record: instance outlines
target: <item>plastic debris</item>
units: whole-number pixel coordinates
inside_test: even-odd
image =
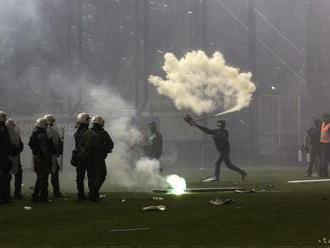
[[[33,210],[32,209],[32,207],[30,206],[24,206],[23,209],[27,211]]]
[[[126,199],[122,199],[121,202],[121,203],[125,203],[126,201]]]
[[[106,198],[106,195],[104,194],[100,195],[99,194],[99,198],[103,199]]]
[[[265,188],[274,188],[274,185],[270,184],[265,184]]]
[[[330,182],[330,179],[315,179],[311,180],[296,180],[288,181],[288,183],[307,183],[322,182]]]
[[[164,198],[156,196],[151,198],[156,201],[160,201],[164,200]]]
[[[253,188],[249,190],[235,190],[235,193],[254,193],[257,191],[255,190],[257,189]]]
[[[146,231],[151,229],[149,228],[143,227],[141,228],[133,228],[117,229],[113,229],[107,231],[109,232],[119,232],[134,231]]]
[[[144,207],[143,206],[142,210],[147,211],[162,211],[166,210],[166,207],[163,205],[152,205]]]
[[[215,199],[217,200],[210,200],[210,204],[218,206],[223,205],[232,204],[234,201],[235,200],[229,199],[222,200],[217,198]]]

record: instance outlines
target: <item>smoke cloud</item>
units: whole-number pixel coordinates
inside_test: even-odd
[[[136,116],[136,112],[133,106],[125,101],[116,90],[103,87],[97,87],[93,86],[88,93],[87,98],[91,108],[99,112],[90,114],[100,114],[105,120],[105,127],[109,132],[115,144],[114,151],[107,157],[107,165],[109,173],[107,183],[112,186],[127,190],[142,191],[147,191],[156,188],[167,186],[166,180],[159,174],[159,161],[146,158],[143,154],[142,147],[143,136],[140,130],[134,125],[133,121]]]
[[[215,52],[210,59],[203,51],[193,51],[188,53],[180,60],[171,53],[166,53],[164,57],[165,61],[163,68],[166,74],[166,79],[156,76],[150,75],[149,82],[157,88],[159,94],[164,95],[172,99],[175,105],[179,110],[188,109],[192,110],[195,114],[199,115],[209,113],[213,113],[216,111],[225,111],[217,115],[230,112],[239,111],[249,105],[256,87],[251,80],[252,73],[241,73],[239,69],[227,65],[223,55],[219,52]]]
[[[58,47],[56,32],[49,27],[57,26],[47,11],[49,6],[42,1],[28,0],[21,1],[5,0],[0,2],[0,50],[1,54],[0,67],[3,72],[0,78],[1,82],[0,89],[1,94],[0,105],[1,109],[7,112],[16,121],[22,117],[22,137],[26,145],[32,130],[34,120],[48,113],[53,113],[59,120],[58,124],[62,125],[60,118],[72,118],[72,124],[67,125],[65,130],[70,130],[70,135],[65,136],[65,150],[64,154],[65,172],[61,176],[61,186],[64,191],[75,190],[75,175],[66,170],[67,166],[71,168],[69,164],[73,142],[72,131],[74,124],[75,115],[81,112],[87,112],[93,115],[102,115],[106,121],[106,127],[115,142],[115,150],[107,157],[108,175],[104,188],[108,189],[121,188],[132,191],[147,191],[153,188],[167,186],[166,181],[159,173],[159,161],[146,159],[141,150],[143,135],[137,126],[133,123],[136,113],[134,106],[124,100],[119,92],[109,86],[109,82],[103,86],[95,86],[90,82],[102,82],[96,75],[82,70],[76,72],[75,55],[74,48],[71,55],[72,70],[68,70],[62,63],[67,55],[60,56],[63,47]],[[24,169],[30,172],[31,162],[31,150],[26,146],[22,158]],[[27,172],[24,176],[24,183],[27,187],[34,184],[35,175]],[[59,57],[54,53],[58,50]],[[72,31],[75,30],[73,21]],[[57,32],[62,29],[58,28]]]

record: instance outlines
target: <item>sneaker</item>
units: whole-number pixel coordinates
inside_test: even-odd
[[[219,181],[219,178],[215,177],[206,177],[208,178],[204,178],[199,181],[203,182],[214,182]]]

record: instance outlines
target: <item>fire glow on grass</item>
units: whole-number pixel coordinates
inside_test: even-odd
[[[185,193],[186,189],[186,180],[182,177],[177,176],[179,175],[169,175],[171,176],[167,176],[166,181],[170,186],[170,194],[181,195]]]

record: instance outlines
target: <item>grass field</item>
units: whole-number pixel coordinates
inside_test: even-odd
[[[287,184],[286,180],[303,178],[305,168],[274,168],[262,169],[250,168],[248,179],[241,186],[247,189],[253,188],[262,189],[267,184],[274,184],[274,189],[281,192],[248,193],[244,194],[215,192],[211,193],[195,193],[178,196],[172,195],[160,195],[166,199],[162,201],[155,201],[151,198],[160,194],[144,193],[134,193],[108,192],[105,200],[99,203],[85,202],[79,202],[75,199],[75,195],[68,195],[68,200],[57,200],[47,204],[35,204],[27,200],[0,207],[0,247],[132,247],[270,247],[274,246],[293,247],[327,247],[319,242],[325,238],[330,240],[330,183],[299,184]],[[222,182],[218,183],[200,183],[199,179],[212,173],[211,170],[196,171],[182,170],[176,173],[186,176],[189,187],[213,187],[232,186],[234,181],[238,179],[236,175],[223,168]],[[214,206],[208,202],[217,197],[223,199],[229,198],[236,200],[232,205]],[[142,211],[142,206],[164,204],[168,208],[164,211],[154,212]],[[109,232],[109,230],[121,228],[149,228],[149,230],[118,232]],[[22,208],[27,205],[32,207],[32,211],[27,211]]]

